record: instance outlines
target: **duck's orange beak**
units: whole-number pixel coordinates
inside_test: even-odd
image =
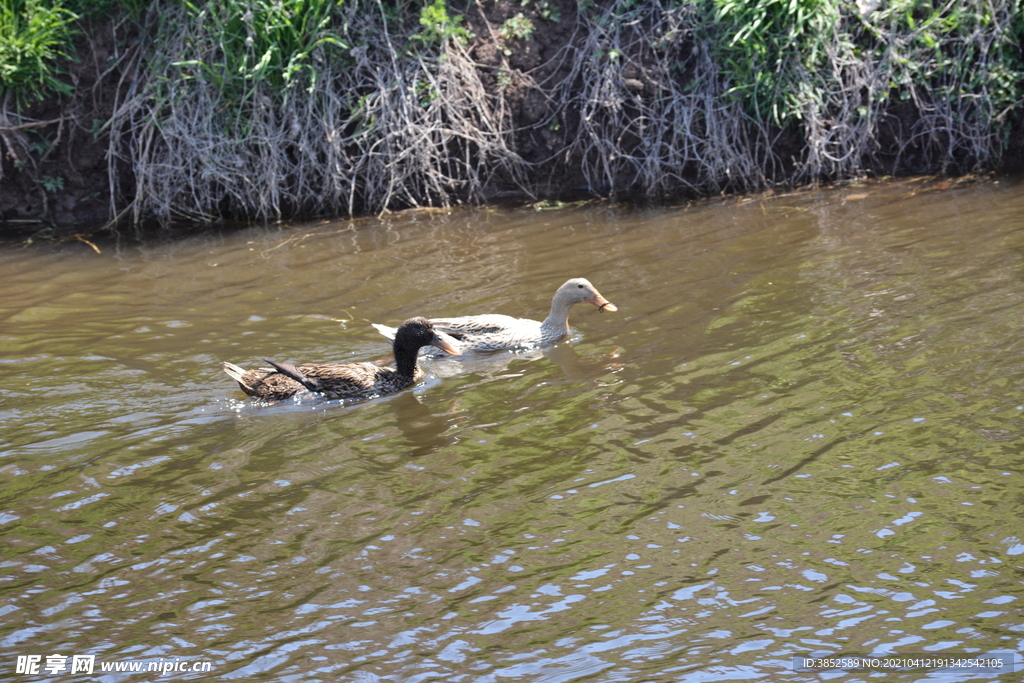
[[[603,312],[606,311],[613,312],[617,311],[617,307],[600,295],[598,295],[589,302],[598,307],[599,311]]]
[[[451,355],[459,355],[462,351],[462,345],[459,341],[447,334],[438,330],[434,330],[434,338],[431,343],[434,346],[444,352]]]

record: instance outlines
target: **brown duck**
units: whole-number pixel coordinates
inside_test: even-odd
[[[302,364],[296,365],[280,363],[264,358],[272,367],[247,370],[226,361],[223,368],[227,374],[237,381],[242,390],[248,395],[267,400],[282,400],[304,391],[314,392],[329,398],[366,398],[398,392],[416,383],[424,374],[417,362],[419,348],[432,345],[449,354],[457,354],[461,351],[459,342],[442,332],[436,330],[428,320],[419,317],[406,320],[399,326],[393,344],[396,368],[384,367],[371,363],[319,364]]]

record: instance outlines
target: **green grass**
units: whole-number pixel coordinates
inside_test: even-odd
[[[532,37],[535,27],[534,23],[521,12],[506,20],[498,29],[498,34],[503,38],[507,40],[516,40],[529,41]]]
[[[61,79],[60,61],[67,56],[74,33],[73,21],[78,17],[58,2],[47,2],[43,0],[0,0],[0,89],[5,100],[13,99],[16,105],[22,106],[53,94],[68,95],[73,87]]]
[[[858,14],[856,3],[837,0],[709,0],[705,31],[710,35],[715,54],[731,83],[730,95],[742,102],[746,111],[755,119],[781,125],[797,122],[829,99],[831,93],[848,85],[843,82],[836,64],[856,60],[873,61],[886,71],[887,87],[874,89],[874,99],[930,97],[935,100],[981,97],[998,112],[1019,102],[1024,95],[1020,41],[1024,31],[1024,20],[1019,0],[955,0],[939,3],[922,0],[889,0],[863,17]]]
[[[885,11],[879,13],[879,19],[889,25],[889,32],[873,30],[879,52],[897,35],[904,36],[901,66],[892,82],[894,89],[911,82],[927,86],[936,100],[954,100],[966,97],[982,97],[996,112],[1019,103],[1024,94],[1024,64],[1021,53],[1021,40],[1024,36],[1024,14],[1018,1],[1006,2],[972,2],[964,0],[938,5],[918,0],[893,0]]]
[[[265,82],[276,88],[287,90],[297,86],[312,88],[318,75],[314,60],[320,56],[317,49],[333,47],[348,48],[347,44],[331,27],[332,16],[339,2],[332,0],[212,0],[206,3],[194,3],[185,0],[193,21],[202,28],[201,35],[205,45],[195,45],[204,58],[178,61],[184,77],[200,77],[223,88],[228,96],[245,97],[256,83]]]
[[[446,40],[453,39],[465,44],[474,37],[473,33],[461,25],[464,20],[462,16],[449,14],[445,0],[434,0],[433,4],[424,4],[420,12],[420,24],[422,28],[420,32],[411,36],[416,40],[428,45],[442,45]]]
[[[834,33],[839,14],[838,3],[833,0],[712,0],[715,26],[722,33],[717,43],[719,57],[726,72],[734,82],[729,95],[742,100],[750,113],[758,118],[778,124],[801,118],[806,102],[807,78],[827,68],[827,43],[836,39]]]

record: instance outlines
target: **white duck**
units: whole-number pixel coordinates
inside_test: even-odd
[[[598,307],[600,311],[617,311],[616,306],[606,300],[590,282],[583,278],[574,278],[567,281],[555,292],[548,317],[542,322],[499,314],[489,314],[448,318],[433,318],[429,320],[434,328],[458,340],[462,351],[487,351],[550,344],[562,339],[569,331],[568,317],[571,307],[578,303],[589,303]],[[380,333],[390,339],[394,339],[395,329],[384,325],[372,324]]]

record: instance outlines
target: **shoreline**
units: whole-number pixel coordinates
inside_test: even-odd
[[[231,56],[211,16],[195,17],[179,6],[132,20],[122,17],[83,20],[66,76],[74,85],[69,96],[44,99],[17,113],[5,103],[1,147],[0,231],[23,234],[23,226],[146,226],[224,221],[250,223],[375,215],[409,208],[499,205],[590,199],[660,203],[715,196],[790,190],[877,178],[1024,173],[1024,87],[1011,109],[971,96],[967,79],[942,102],[934,79],[974,78],[1001,64],[972,63],[917,73],[898,63],[913,57],[925,66],[930,54],[925,47],[904,46],[905,54],[886,56],[885,38],[902,36],[897,13],[851,14],[837,3],[836,26],[810,25],[821,35],[804,38],[851,52],[822,57],[771,42],[793,17],[776,16],[774,31],[747,37],[769,55],[742,72],[723,66],[734,16],[709,21],[701,12],[720,1],[667,3],[615,0],[583,6],[572,0],[531,0],[456,7],[437,0],[430,14],[411,4],[386,21],[365,10],[384,5],[363,2],[335,9],[321,19],[322,36],[299,51],[307,60],[292,77],[269,71],[243,90],[210,75],[220,67],[250,68],[248,53]],[[764,96],[743,97],[748,82],[764,78],[769,64],[802,80],[788,85],[808,90],[798,109],[763,112]],[[992,47],[1015,39],[1006,67],[1024,70],[1024,53],[1016,32],[1024,31],[1024,17],[1013,16],[977,39]],[[947,49],[958,49],[965,38],[949,29]],[[270,48],[285,51],[282,36],[269,35]]]

